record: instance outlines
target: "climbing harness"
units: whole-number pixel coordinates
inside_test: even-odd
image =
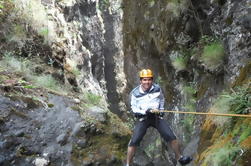
[[[218,116],[223,116],[238,117],[251,118],[251,114],[230,114],[216,113],[212,113],[196,112],[189,112],[181,111],[165,110],[152,110],[153,113],[159,113],[164,112],[173,113],[184,114],[188,114],[203,115]]]

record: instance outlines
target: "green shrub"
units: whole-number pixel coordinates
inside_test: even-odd
[[[214,113],[229,113],[230,107],[231,109],[230,104],[231,100],[223,95],[220,95],[220,96],[215,99],[217,100],[215,100],[213,105],[210,109],[211,112]],[[229,117],[219,116],[215,116],[212,120],[216,125],[223,126],[226,124],[230,123],[231,118]]]
[[[171,11],[171,13],[172,13],[174,17],[179,17],[182,12],[187,8],[187,1],[181,0],[182,1],[178,0],[167,0],[167,10]]]
[[[76,76],[77,76],[81,75],[81,71],[75,66],[72,71],[72,73]]]
[[[157,78],[155,80],[156,83],[160,85],[163,85],[164,81],[161,76],[157,76]]]
[[[9,40],[12,41],[21,42],[21,41],[26,39],[26,32],[23,26],[18,24],[14,24],[16,25],[13,25],[13,31],[9,37]]]
[[[38,34],[44,38],[44,42],[47,43],[48,41],[49,29],[46,27],[41,27],[41,29],[38,29]]]
[[[13,53],[6,53],[3,57],[1,61],[0,62],[1,66],[5,68],[6,69],[8,69],[14,71],[21,71],[22,67],[22,65],[21,61],[16,58],[11,54]]]
[[[172,64],[175,69],[177,72],[180,71],[185,70],[186,69],[186,65],[187,61],[185,57],[181,56],[183,57],[177,57],[172,60]]]
[[[219,166],[226,166],[233,165],[235,160],[237,156],[240,152],[241,148],[233,146],[234,145],[227,145],[225,146],[217,149],[208,157],[207,161],[208,165]]]
[[[37,86],[41,86],[49,89],[55,90],[59,90],[61,89],[58,82],[50,75],[43,75],[39,76],[35,76],[32,78],[34,82]]]
[[[214,42],[205,46],[204,45],[202,56],[201,54],[201,59],[203,63],[206,67],[206,68],[210,70],[214,70],[218,68],[219,66],[223,64],[224,53],[224,49],[222,44],[219,42]]]
[[[183,117],[185,118],[181,121],[183,126],[184,126],[186,133],[187,133],[189,134],[185,135],[186,139],[187,142],[189,137],[190,139],[191,134],[194,130],[193,129],[193,124],[195,119],[195,115],[191,114],[187,114]]]
[[[229,99],[231,104],[231,111],[234,113],[241,114],[245,114],[249,113],[249,109],[251,108],[251,94],[250,96],[251,89],[248,85],[247,87],[238,87],[234,90],[233,88],[231,94],[227,94],[223,95],[225,97]]]
[[[241,142],[250,136],[251,136],[251,126],[250,125],[248,126],[249,125],[244,125],[239,127],[241,127],[241,132],[239,133],[240,135],[238,142],[239,144]]]
[[[14,9],[14,5],[12,1],[13,0],[0,0],[0,22],[5,21],[5,20],[13,10]]]
[[[194,85],[190,84],[192,85],[184,86],[182,90],[182,95],[184,95],[184,98],[185,102],[183,108],[188,112],[195,112],[196,108],[196,98],[195,96],[196,92],[196,88],[195,90]],[[185,140],[187,143],[190,139],[192,135],[190,134],[194,131],[193,128],[195,119],[195,115],[189,114],[185,114],[182,120],[181,121],[182,127],[184,128],[185,132],[184,137],[185,135]]]
[[[88,92],[84,94],[84,98],[85,102],[89,105],[99,105],[101,101],[102,97],[92,93]]]
[[[111,3],[110,0],[100,0],[99,3],[99,9],[103,11],[109,10],[107,9],[109,8],[111,4],[109,3]]]
[[[19,57],[15,57],[12,53],[6,53],[3,57],[1,61],[0,62],[1,66],[5,68],[4,69],[15,72],[17,72],[21,73],[25,76],[29,77],[31,73],[32,63],[32,62],[27,59]]]
[[[153,7],[155,3],[155,0],[148,0],[148,5],[151,7]]]
[[[193,86],[194,85],[190,85],[188,86],[184,86],[182,90],[182,95],[184,95],[185,103],[184,107],[186,111],[194,112],[195,110],[196,103],[196,99],[195,95],[197,91],[196,90]]]

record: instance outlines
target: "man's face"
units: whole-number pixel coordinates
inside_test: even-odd
[[[140,80],[140,81],[142,89],[145,91],[149,90],[151,87],[153,82],[153,78],[149,77],[145,77]]]

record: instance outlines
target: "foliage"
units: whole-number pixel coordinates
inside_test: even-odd
[[[16,0],[15,3],[16,4],[15,9],[15,17],[19,19],[21,23],[22,22],[25,22],[26,26],[28,25],[31,26],[34,31],[37,32],[38,35],[42,36],[45,40],[46,43],[47,41],[48,40],[49,40],[48,34],[49,34],[48,24],[48,20],[47,13],[45,8],[42,4],[32,0],[27,0],[25,3],[25,4],[25,8],[24,5],[18,5],[24,3],[24,2],[22,2],[20,1],[22,0]]]
[[[33,78],[34,80],[35,85],[40,86],[54,90],[59,90],[61,89],[57,81],[50,75],[40,75],[42,76],[38,76]]]
[[[0,0],[0,22],[4,21],[9,15],[13,10],[14,9],[14,5],[12,1],[10,0]]]
[[[226,166],[233,165],[233,162],[236,157],[237,157],[240,152],[241,149],[238,147],[230,144],[220,148],[216,149],[208,158],[207,163],[211,163],[211,165],[218,166]]]
[[[7,69],[8,68],[9,68],[13,71],[21,71],[22,67],[22,63],[16,58],[13,55],[12,57],[12,53],[5,53],[5,54],[0,62],[1,66],[2,66]]]
[[[183,10],[184,11],[186,9],[187,3],[186,1],[174,0],[167,0],[168,6],[167,4],[167,9],[172,12],[173,16],[175,17],[179,17]]]
[[[110,2],[111,4],[110,0],[100,0],[99,3],[99,9],[103,11],[109,10],[108,9],[110,6]]]
[[[212,138],[208,135],[203,139],[207,139],[210,138],[210,146],[202,153],[201,157],[205,159],[201,165],[216,165],[225,166],[232,165],[236,165],[240,161],[245,161],[249,157],[242,154],[246,153],[246,152],[250,151],[250,147],[246,146],[246,144],[244,143],[251,142],[247,139],[251,137],[251,125],[249,117],[245,119],[241,118],[235,118],[235,120],[232,120],[231,123],[224,126],[216,126],[212,128],[214,132],[211,133]],[[208,130],[206,130],[206,132],[211,132]]]
[[[16,42],[17,43],[21,46],[23,45],[23,41],[27,39],[26,31],[25,30],[22,24],[12,24],[11,29],[11,33],[8,34],[7,39],[7,40]]]
[[[217,113],[230,113],[241,114],[245,114],[249,113],[251,105],[250,100],[251,99],[250,94],[250,87],[246,86],[248,87],[242,86],[244,87],[237,87],[234,91],[232,88],[232,93],[230,92],[224,92],[216,98],[213,105],[210,109],[210,112]],[[229,123],[234,123],[233,120],[233,118],[229,117],[217,116],[213,118],[212,119],[213,123],[217,125],[222,127],[224,126],[228,126],[231,124]],[[238,129],[235,129],[233,134],[236,135],[235,131],[236,132],[240,132],[241,131],[236,131]],[[244,133],[243,137],[245,135]]]
[[[102,97],[98,95],[88,92],[84,94],[84,100],[87,104],[92,105],[99,105],[101,101]]]
[[[149,144],[148,145],[145,149],[146,150],[144,150],[148,157],[152,158],[152,156],[153,158],[155,154],[156,156],[156,149],[161,146],[161,137],[158,137],[155,141]]]
[[[231,100],[223,95],[220,95],[215,101],[213,105],[210,110],[210,112],[217,113],[229,113],[230,107],[231,109],[230,104]],[[218,125],[221,126],[222,126],[229,123],[230,122],[230,118],[221,116],[217,116],[212,119],[213,123]]]
[[[78,70],[77,66],[75,66],[72,71],[72,73],[76,76],[82,75],[81,74],[81,73],[79,69]]]
[[[161,76],[157,76],[157,78],[155,80],[156,83],[162,86],[164,82]]]
[[[185,57],[183,56],[179,57],[177,57],[172,60],[172,64],[178,73],[178,71],[181,71],[186,69],[186,65],[187,61]]]
[[[182,93],[184,96],[185,100],[185,104],[184,109],[185,107],[186,111],[193,112],[195,111],[196,99],[195,95],[197,91],[196,90],[194,87],[194,85],[190,85],[188,86],[184,86],[182,92]]]
[[[223,45],[220,39],[214,36],[209,36],[205,35],[201,37],[197,44],[193,46],[191,50],[191,54],[193,55],[193,59],[195,59],[199,61],[203,64],[206,69],[213,71],[219,69],[220,67],[223,63],[225,54]]]
[[[245,87],[247,88],[243,87],[237,87],[236,90],[232,89],[232,93],[230,94],[225,94],[224,97],[228,98],[230,100],[231,106],[231,111],[234,113],[241,114],[245,114],[249,113],[251,106],[251,96],[250,94],[251,90],[250,86]]]
[[[246,124],[240,126],[240,131],[239,129],[240,133],[239,132],[240,135],[238,141],[238,143],[240,143],[250,136],[251,136],[251,126]]]
[[[148,0],[148,5],[151,7],[153,7],[155,3],[155,0]]]
[[[5,56],[3,56],[1,61],[0,62],[1,67],[5,67],[3,68],[7,71],[10,71],[18,73],[23,76],[24,76],[26,80],[31,81],[35,85],[29,84],[24,80],[19,80],[19,82],[17,82],[25,88],[32,88],[36,87],[33,85],[39,86],[43,86],[41,87],[47,88],[58,91],[61,90],[61,87],[59,86],[57,81],[50,75],[35,75],[33,71],[34,71],[34,66],[35,66],[33,62],[26,58],[16,57],[11,53],[6,53]]]
[[[203,50],[203,52],[201,58],[202,61],[208,69],[213,70],[214,70],[220,65],[223,63],[224,54],[224,50],[223,45],[219,42],[213,42],[215,43],[210,43],[210,44],[205,46]]]
[[[195,118],[195,116],[191,114],[187,114],[189,115],[185,115],[184,119],[182,121],[182,125],[184,126],[185,130],[188,134],[189,135],[185,135],[187,142],[189,137],[193,131],[193,125]]]
[[[41,27],[41,29],[38,29],[38,34],[44,38],[46,42],[47,40],[48,42],[49,29],[46,27]]]
[[[195,112],[196,106],[196,99],[195,95],[197,91],[196,90],[193,84],[186,86],[184,86],[182,90],[182,95],[183,93],[185,101],[184,105],[184,109],[188,112]],[[181,123],[184,128],[186,132],[184,132],[189,134],[185,134],[185,140],[188,142],[191,136],[192,131],[193,133],[193,124],[195,120],[195,116],[191,114],[186,114],[181,122]]]

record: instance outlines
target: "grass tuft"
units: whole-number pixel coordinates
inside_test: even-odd
[[[230,107],[231,109],[230,104],[231,100],[223,95],[222,95],[218,97],[213,105],[210,110],[210,112],[217,113],[229,113]],[[213,123],[220,126],[224,126],[226,124],[230,123],[231,118],[227,117],[219,116],[217,116],[212,119]]]
[[[186,65],[187,61],[185,57],[177,57],[172,60],[172,64],[176,71],[178,72],[186,69]]]
[[[215,166],[227,166],[235,164],[233,162],[237,156],[240,152],[241,149],[238,147],[228,145],[228,146],[223,147],[215,150],[215,152],[211,154],[209,158],[208,159],[207,163],[210,163]]]
[[[224,49],[222,44],[219,42],[214,42],[205,46],[204,47],[203,52],[201,58],[201,59],[203,63],[206,67],[206,68],[210,70],[214,70],[218,68],[219,66],[223,64],[224,53]]]
[[[34,81],[35,85],[44,87],[49,89],[56,90],[60,90],[60,87],[58,82],[50,75],[42,75],[40,76],[34,77]]]
[[[88,106],[86,107],[90,106],[103,104],[101,102],[102,97],[98,95],[88,92],[84,94],[83,99],[84,100],[86,105]]]

